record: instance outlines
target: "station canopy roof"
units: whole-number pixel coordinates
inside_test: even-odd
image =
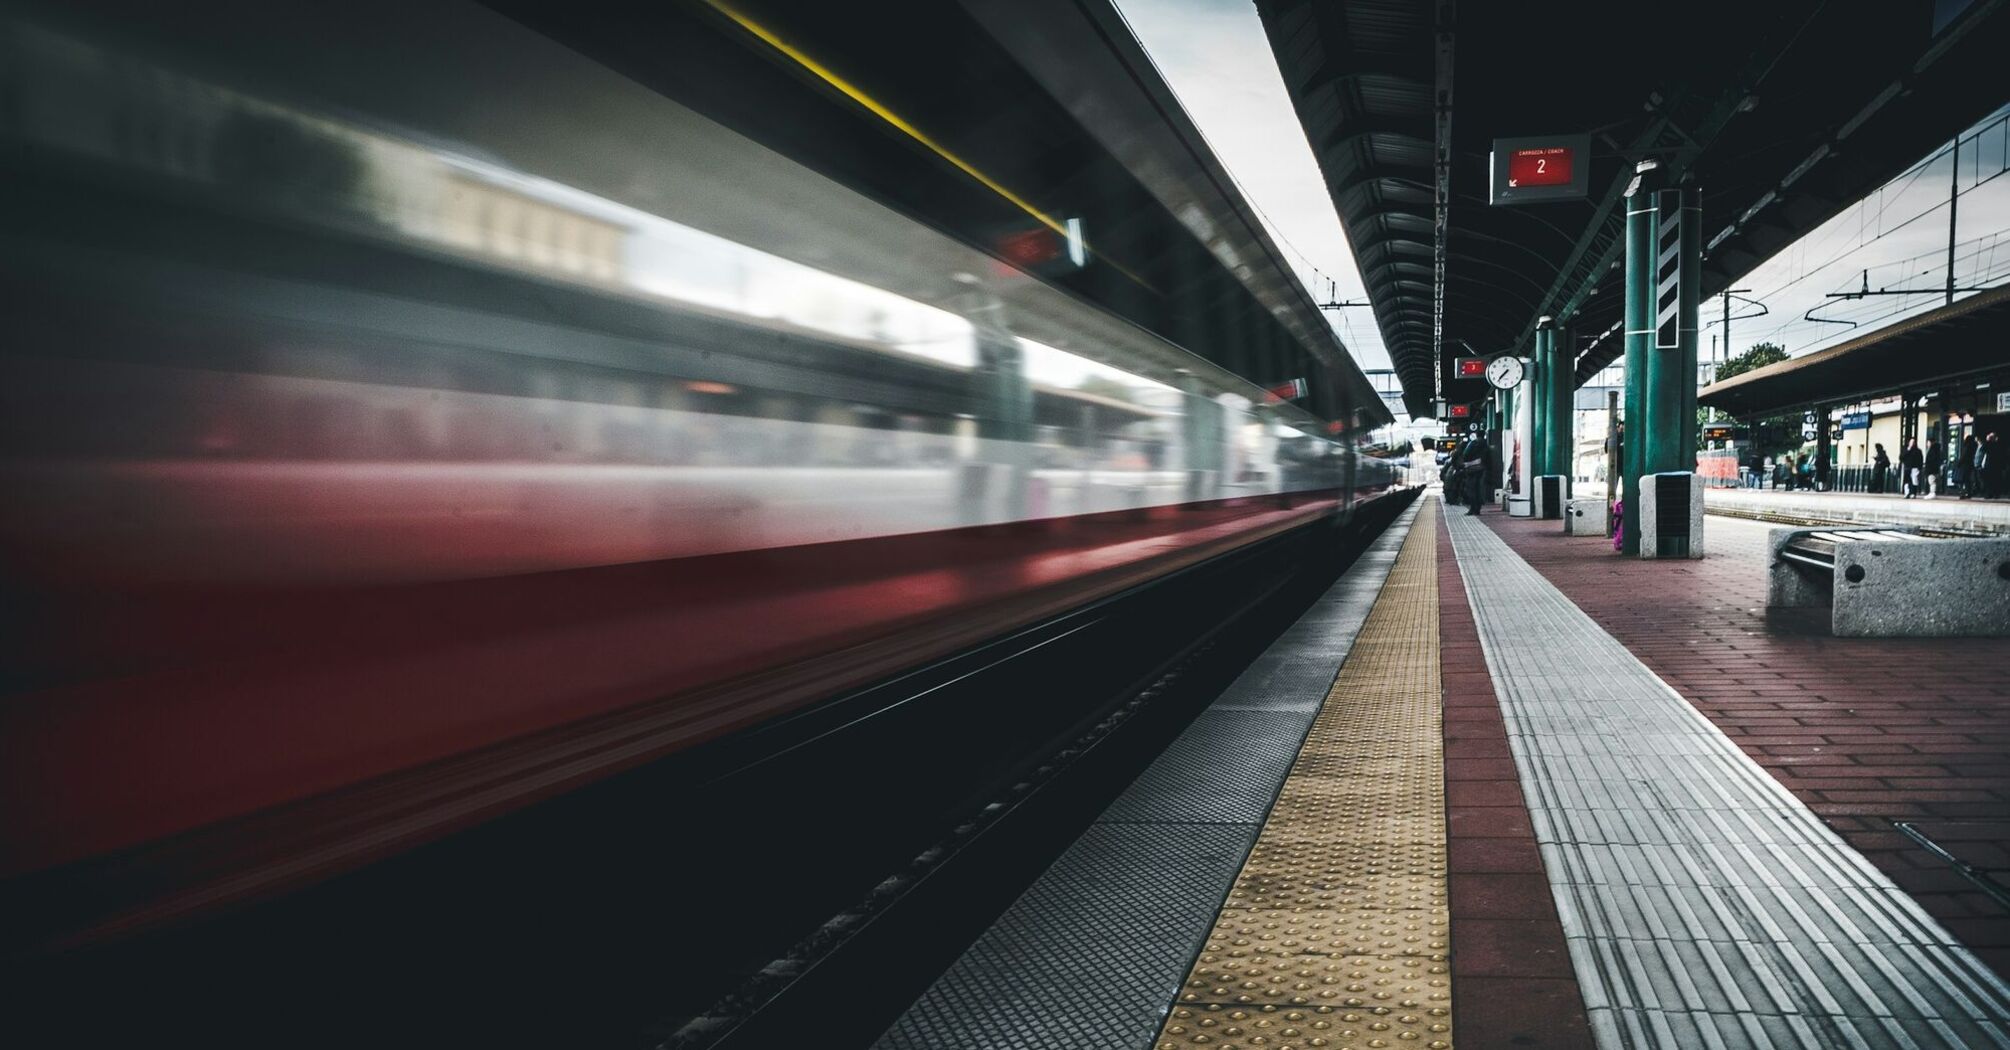
[[[2010,286],[2000,286],[1908,318],[1824,350],[1757,369],[1705,387],[1699,395],[1699,404],[1715,407],[1742,418],[1760,417],[1819,404],[1836,404],[1906,391],[1923,391],[1942,384],[2010,369]]]
[[[1528,354],[1537,317],[1547,315],[1571,327],[1578,383],[1622,355],[1624,191],[1640,159],[1658,160],[1665,178],[1699,188],[1704,226],[1704,296],[1725,288],[1769,256],[1893,177],[2002,102],[2003,62],[2010,49],[2010,4],[2000,0],[1772,0],[1762,3],[1703,0],[1682,4],[1418,2],[1414,0],[1257,0],[1270,42],[1345,228],[1412,415],[1432,415],[1437,381],[1453,403],[1484,397],[1484,383],[1450,375],[1454,355]],[[1514,206],[1489,206],[1489,155],[1495,138],[1591,135],[1587,198]]]

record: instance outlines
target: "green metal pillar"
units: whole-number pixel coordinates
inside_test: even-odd
[[[1567,324],[1560,324],[1556,330],[1556,361],[1564,373],[1564,402],[1558,406],[1558,417],[1562,422],[1562,455],[1565,468],[1557,472],[1575,477],[1578,472],[1578,339]]]
[[[1515,424],[1509,421],[1514,417],[1507,413],[1507,399],[1513,394],[1508,390],[1493,390],[1493,432],[1487,435],[1487,441],[1493,444],[1493,485],[1499,489],[1507,489],[1507,447],[1510,443],[1506,430]]]
[[[1656,232],[1654,344],[1648,355],[1645,409],[1645,474],[1695,470],[1698,299],[1695,286],[1700,275],[1700,217],[1694,188],[1664,189],[1655,194]]]
[[[1490,430],[1486,437],[1494,452],[1494,468],[1489,480],[1489,497],[1495,489],[1506,488],[1508,439],[1507,391],[1494,389],[1489,399],[1490,413]]]
[[[1533,443],[1531,451],[1531,476],[1538,477],[1551,473],[1548,457],[1549,448],[1548,427],[1551,416],[1549,405],[1553,384],[1550,348],[1552,334],[1547,319],[1538,320],[1532,357],[1533,375],[1532,393]]]
[[[1656,177],[1652,162],[1644,162],[1627,201],[1624,261],[1625,310],[1624,322],[1625,376],[1622,447],[1622,553],[1638,555],[1640,480],[1648,462],[1645,447],[1648,358],[1652,355],[1655,338],[1655,247],[1657,228],[1654,198],[1648,184]]]
[[[1569,351],[1570,342],[1567,330],[1551,324],[1548,328],[1548,364],[1546,370],[1552,378],[1545,406],[1548,413],[1546,461],[1548,465],[1546,473],[1568,476],[1574,474],[1574,360]]]

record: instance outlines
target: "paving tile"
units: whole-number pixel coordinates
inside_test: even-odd
[[[1586,1024],[1584,1008],[1575,980],[1517,977],[1461,977],[1454,998],[1454,1023],[1460,1050],[1535,1048],[1539,1050],[1590,1050],[1596,1045]]]
[[[1453,873],[1523,872],[1540,874],[1544,870],[1540,853],[1533,837],[1468,837],[1454,833],[1449,839],[1449,870]]]
[[[1512,807],[1452,807],[1448,812],[1448,834],[1452,839],[1482,837],[1493,838],[1501,837],[1534,841],[1534,830],[1529,813],[1524,809],[1518,810]]]
[[[1449,898],[1452,917],[1457,918],[1521,918],[1546,914],[1553,908],[1549,879],[1539,872],[1454,872],[1449,877]]]
[[[1463,921],[1454,931],[1452,960],[1454,979],[1485,976],[1569,978],[1573,975],[1566,942],[1560,930],[1547,920],[1470,918]]]
[[[1491,807],[1520,807],[1524,805],[1520,783],[1513,780],[1462,780],[1447,782],[1446,787],[1448,805],[1456,806]]]

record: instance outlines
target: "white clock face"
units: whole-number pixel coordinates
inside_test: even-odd
[[[1493,359],[1487,366],[1486,375],[1492,386],[1501,389],[1509,389],[1519,385],[1523,376],[1522,361],[1516,357],[1507,356]]]

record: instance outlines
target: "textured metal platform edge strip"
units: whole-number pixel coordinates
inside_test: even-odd
[[[1141,1050],[1150,1044],[1256,836],[1259,824],[1380,591],[1424,502],[1410,506],[1329,590],[1208,708],[1197,720],[877,1041],[875,1050]]]
[[[1510,742],[1592,1025],[1601,1047],[2010,1047],[2010,988],[1681,697],[1480,522],[1450,517],[1452,541],[1509,729]]]

